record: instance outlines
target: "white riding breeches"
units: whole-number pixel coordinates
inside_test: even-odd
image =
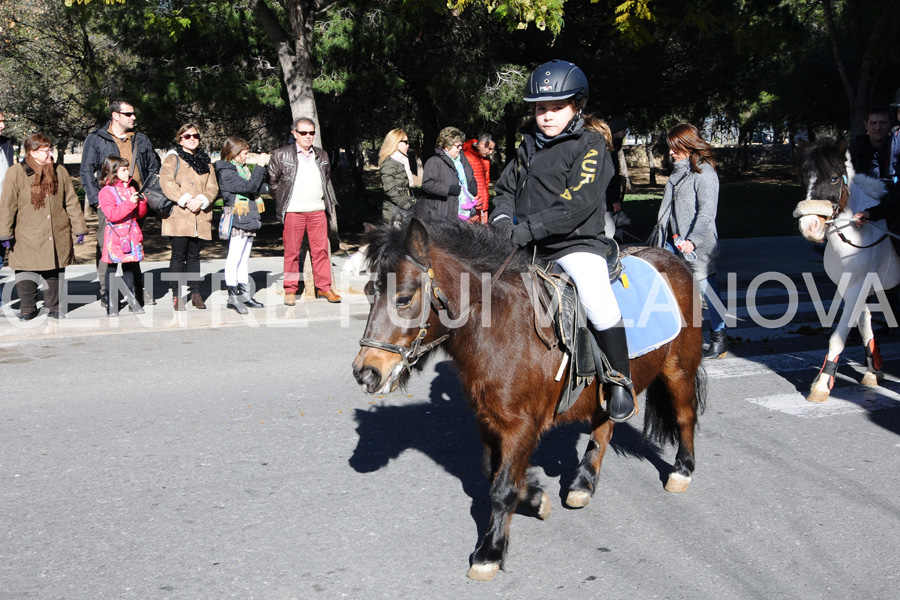
[[[621,314],[609,280],[608,271],[608,265],[605,258],[595,254],[584,252],[577,252],[561,257],[556,261],[566,272],[571,278],[577,288],[580,300],[588,319],[598,332],[609,328],[616,324],[621,318]]]

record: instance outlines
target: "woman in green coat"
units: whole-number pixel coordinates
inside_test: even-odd
[[[379,168],[381,175],[383,189],[386,197],[382,207],[382,215],[385,221],[400,221],[411,214],[415,199],[411,189],[413,185],[413,178],[408,159],[409,140],[406,132],[401,129],[393,129],[386,135],[379,154]]]

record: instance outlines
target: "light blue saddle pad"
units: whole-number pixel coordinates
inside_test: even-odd
[[[648,262],[638,257],[629,255],[621,258],[628,287],[626,288],[621,278],[611,285],[618,302],[626,330],[630,358],[635,358],[651,351],[669,342],[677,336],[682,326],[682,316],[672,290],[660,273]]]

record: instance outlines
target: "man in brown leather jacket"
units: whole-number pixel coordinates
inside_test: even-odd
[[[311,118],[299,118],[291,130],[295,143],[275,150],[268,165],[271,189],[276,201],[276,214],[284,225],[284,304],[294,306],[300,279],[300,250],[304,235],[308,236],[316,298],[324,298],[329,302],[336,303],[341,301],[341,297],[332,291],[331,267],[328,249],[328,226],[336,227],[334,191],[330,179],[330,163],[327,153],[320,148],[313,146],[315,135],[315,125]]]

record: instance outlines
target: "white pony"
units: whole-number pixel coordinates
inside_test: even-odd
[[[838,324],[829,339],[829,348],[823,367],[813,383],[807,401],[825,402],[833,386],[839,357],[845,346],[846,338],[854,318],[862,338],[867,357],[867,370],[860,383],[864,385],[878,385],[881,379],[881,358],[875,343],[871,323],[871,314],[866,304],[866,297],[871,293],[892,288],[900,284],[900,260],[885,232],[887,228],[884,220],[860,226],[851,220],[854,214],[876,205],[886,192],[884,184],[878,179],[854,173],[845,144],[826,139],[808,149],[800,167],[800,175],[807,189],[807,197],[797,205],[792,216],[799,219],[800,232],[810,241],[820,242],[827,237],[824,264],[827,274],[837,285],[844,304]]]

